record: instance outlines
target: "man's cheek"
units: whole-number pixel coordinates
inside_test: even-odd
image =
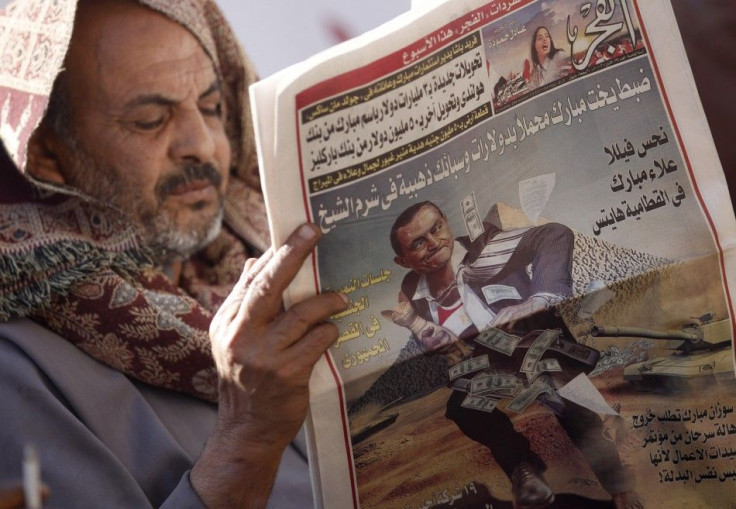
[[[232,157],[231,147],[228,139],[225,135],[223,130],[222,136],[219,138],[216,158],[220,172],[223,178],[223,182],[222,187],[225,188],[228,180]]]

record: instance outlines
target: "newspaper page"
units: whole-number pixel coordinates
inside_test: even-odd
[[[417,1],[410,12],[379,28],[252,87],[262,177],[275,245],[303,220],[319,224],[324,238],[285,296],[287,305],[316,292],[339,290],[350,296],[349,308],[332,317],[340,336],[317,366],[310,383],[309,450],[317,506],[330,508],[673,507],[733,507],[736,496],[736,383],[732,353],[735,215],[669,4],[666,0],[510,0]]]

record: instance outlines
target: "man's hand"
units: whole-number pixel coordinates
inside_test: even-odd
[[[240,280],[214,318],[210,330],[213,352],[219,375],[219,398],[218,427],[192,471],[191,484],[209,508],[265,507],[283,450],[302,426],[308,408],[308,382],[315,363],[338,337],[338,330],[333,324],[325,323],[329,316],[346,308],[347,300],[342,294],[325,294],[306,299],[282,313],[282,294],[314,247],[319,236],[318,230],[312,225],[303,225],[275,252],[269,250],[261,259],[248,261]]]
[[[516,322],[538,312],[543,311],[547,308],[547,300],[543,297],[533,296],[519,304],[503,308],[495,317],[489,325],[509,331],[513,329]]]

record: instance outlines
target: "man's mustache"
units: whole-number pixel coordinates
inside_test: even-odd
[[[179,173],[170,176],[157,185],[156,190],[156,194],[159,200],[163,200],[175,189],[180,186],[188,184],[193,181],[208,180],[215,188],[219,188],[222,181],[222,176],[212,164],[207,163],[201,164],[190,164],[183,167]]]

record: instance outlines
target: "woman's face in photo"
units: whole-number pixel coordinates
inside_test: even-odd
[[[534,45],[538,60],[541,63],[546,59],[550,52],[551,46],[551,40],[549,32],[546,28],[540,28],[537,32]]]

